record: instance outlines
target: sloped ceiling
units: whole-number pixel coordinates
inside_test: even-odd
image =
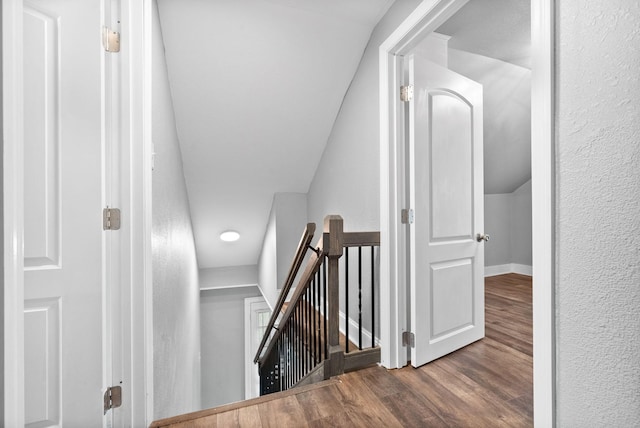
[[[343,98],[353,76],[374,26],[391,4],[390,0],[158,0],[170,82],[196,241],[199,268],[251,265],[257,262],[274,192],[307,192]],[[219,240],[221,231],[232,229],[241,233],[241,240],[231,244]]]
[[[343,99],[375,25],[394,0],[157,0],[159,8],[169,76],[196,241],[199,268],[253,265],[257,262],[273,196],[277,192],[307,192]],[[449,46],[456,50],[485,56],[522,67],[529,67],[529,0],[472,0],[437,31],[452,36]],[[494,150],[484,158],[492,161],[484,167],[488,173],[500,171],[502,175],[487,179],[487,193],[499,193],[517,187],[520,178],[514,171],[522,171],[530,164],[523,156],[524,145],[485,134],[486,148]],[[483,83],[491,77],[483,71],[482,61],[470,66],[460,61],[457,71]],[[243,237],[233,244],[220,242],[219,234],[226,229],[238,230]],[[494,126],[524,132],[527,126],[511,120]],[[498,149],[499,144],[511,144],[511,153],[506,155]],[[513,170],[510,179],[502,179],[507,164]]]
[[[531,69],[530,5],[532,0],[470,0],[464,7],[438,28],[437,32],[451,36],[449,47],[496,59],[526,68]]]

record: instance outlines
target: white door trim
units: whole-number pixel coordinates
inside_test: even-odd
[[[151,73],[152,62],[151,57],[151,22],[152,0],[120,0],[120,16],[122,24],[123,44],[121,51],[121,98],[122,102],[121,121],[122,148],[121,169],[124,175],[122,185],[122,213],[128,212],[130,217],[123,219],[121,243],[121,257],[125,266],[122,270],[122,307],[124,338],[123,352],[125,356],[123,376],[129,380],[129,408],[123,409],[122,422],[125,426],[149,426],[153,419],[154,410],[153,397],[153,319],[151,242],[152,230],[152,186],[151,99],[152,88]]]
[[[555,426],[555,287],[555,95],[555,0],[531,0],[532,71],[532,206],[532,232],[533,298],[533,343],[534,423],[536,427],[551,427]]]
[[[402,81],[401,56],[465,4],[468,0],[424,0],[416,9],[385,41],[379,49],[380,105],[380,153],[381,301],[390,303],[381,307],[381,362],[387,368],[397,368],[406,364],[406,349],[402,346],[401,334],[406,328],[406,257],[404,229],[400,221],[400,212],[405,202],[404,179],[403,110],[399,100],[399,87]],[[555,418],[555,350],[554,291],[555,276],[554,263],[554,197],[554,146],[554,0],[531,0],[532,35],[532,157],[533,247],[534,401],[534,425],[541,427],[553,426]]]
[[[22,93],[23,81],[23,0],[2,0],[2,9],[3,127],[3,205],[4,227],[4,318],[3,322],[4,332],[3,354],[4,364],[4,381],[3,388],[4,404],[4,419],[1,426],[24,426],[25,417],[24,410],[24,287],[23,266],[24,262],[23,247],[23,176],[23,97]]]
[[[256,398],[252,396],[253,384],[253,376],[252,376],[255,365],[253,362],[256,350],[252,347],[255,331],[251,322],[251,319],[260,311],[267,310],[272,311],[266,300],[263,296],[244,298],[244,308],[245,352],[245,399]]]

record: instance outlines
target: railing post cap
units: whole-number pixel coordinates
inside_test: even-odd
[[[325,253],[330,257],[340,257],[342,254],[343,218],[339,215],[327,215],[324,220],[324,243],[323,245]]]

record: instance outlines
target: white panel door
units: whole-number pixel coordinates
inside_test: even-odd
[[[101,0],[29,0],[24,2],[24,26],[25,220],[24,243],[25,265],[25,417],[27,426],[100,427],[104,423],[102,398],[108,371],[105,354],[106,342],[104,274],[106,269],[102,222],[104,162],[102,73],[103,53],[101,45]]]
[[[481,85],[436,64],[415,55],[408,58],[409,80],[414,86],[414,98],[410,105],[409,122],[410,150],[410,198],[414,213],[414,222],[410,227],[411,326],[415,336],[414,346],[411,351],[411,364],[416,367],[443,356],[484,337],[484,241],[477,241],[477,233],[483,234],[483,163],[482,140],[483,102]]]

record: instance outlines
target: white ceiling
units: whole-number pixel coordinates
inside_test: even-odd
[[[169,75],[191,209],[199,267],[206,268],[256,264],[264,235],[273,196],[277,192],[307,192],[345,94],[356,70],[374,26],[394,0],[158,0]],[[473,0],[437,31],[453,36],[449,46],[528,67],[529,45],[529,0]],[[232,228],[242,234],[240,241],[231,244],[220,242],[219,233]]]
[[[437,29],[437,32],[452,36],[448,47],[481,55],[517,65],[530,69],[531,65],[530,6],[531,0],[470,0],[464,7]]]
[[[375,25],[393,0],[158,0],[169,75],[191,209],[199,267],[203,268],[256,264],[258,257],[274,192],[307,192],[342,101]],[[231,244],[220,241],[219,234],[228,228],[241,232],[241,240]]]

